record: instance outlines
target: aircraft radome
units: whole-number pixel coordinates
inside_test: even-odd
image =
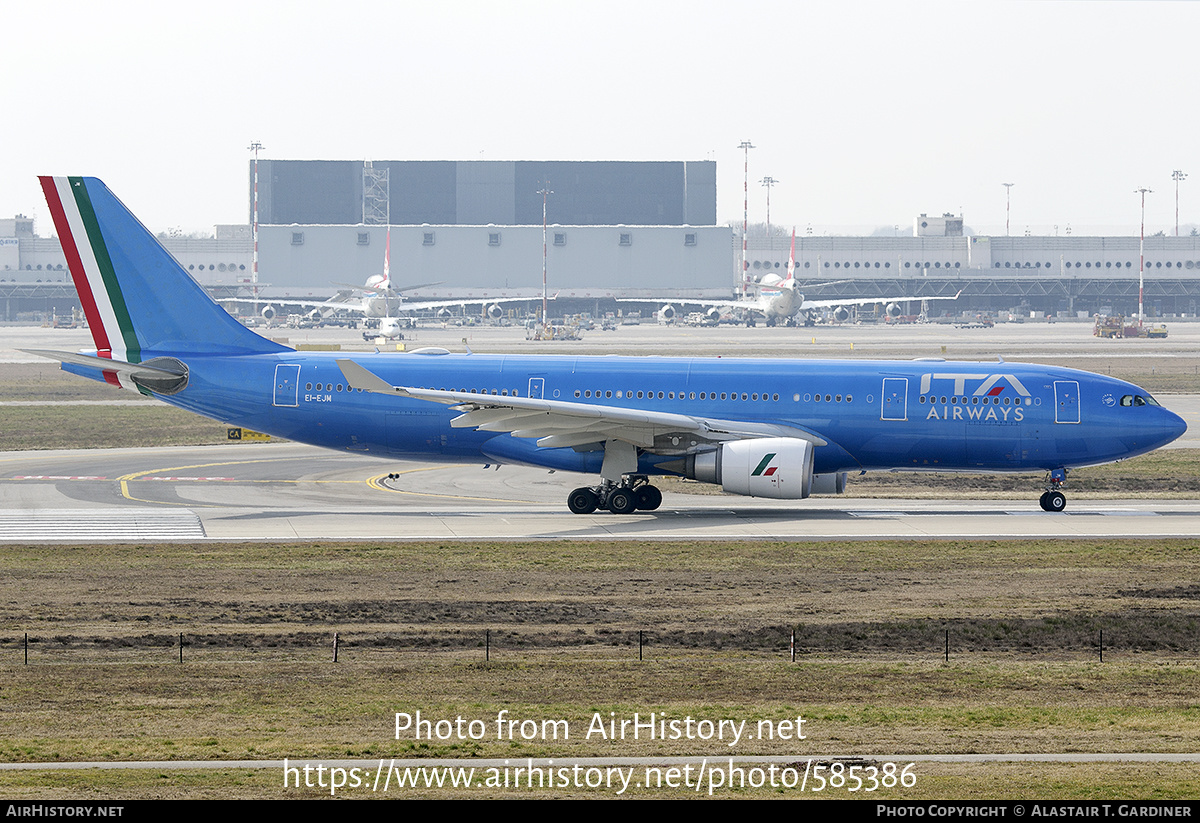
[[[208,297],[100,180],[92,178],[44,178],[42,184],[97,348],[91,353],[37,352],[61,361],[65,370],[141,392],[212,419],[323,447],[401,459],[520,464],[599,475],[599,482],[571,491],[567,505],[578,514],[603,509],[622,514],[659,507],[662,497],[650,478],[667,473],[713,483],[734,494],[781,499],[842,491],[849,473],[896,470],[951,472],[1047,472],[1042,508],[1059,512],[1067,505],[1062,489],[1069,469],[1137,456],[1173,441],[1187,429],[1183,421],[1133,384],[1077,370],[1003,362],[888,361],[860,362],[766,359],[452,354],[443,349],[354,354],[293,351],[242,326]]]

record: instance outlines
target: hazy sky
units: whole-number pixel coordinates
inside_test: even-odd
[[[540,0],[381,2],[64,2],[33,0],[5,4],[0,70],[5,79],[0,215],[35,214],[42,234],[51,230],[36,174],[99,175],[152,228],[202,229],[247,220],[247,145],[258,139],[274,159],[715,160],[718,165],[718,221],[742,220],[743,140],[750,140],[750,220],[764,219],[764,175],[778,179],[770,197],[773,224],[910,227],[916,213],[960,212],[975,230],[1004,232],[1006,182],[1012,182],[1012,231],[1097,227],[1133,232],[1138,221],[1138,186],[1148,186],[1147,225],[1152,230],[1174,227],[1174,168],[1191,175],[1181,186],[1181,222],[1200,222],[1200,109],[1196,77],[1200,3],[1013,0],[876,2]]]

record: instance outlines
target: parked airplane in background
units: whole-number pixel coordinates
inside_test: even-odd
[[[599,482],[571,491],[567,505],[578,514],[602,508],[621,514],[658,508],[662,497],[650,478],[669,473],[714,483],[735,494],[788,500],[842,490],[847,474],[873,470],[1048,472],[1042,508],[1060,512],[1067,503],[1061,489],[1070,468],[1129,458],[1171,442],[1187,429],[1183,421],[1133,384],[1072,369],[999,362],[778,360],[766,359],[452,354],[442,349],[353,355],[296,351],[252,333],[219,308],[98,179],[74,177],[41,180],[96,346],[95,353],[36,352],[60,360],[69,372],[136,390],[217,420],[320,446],[382,456],[461,462],[514,463],[600,475]]]
[[[850,315],[848,307],[885,303],[885,312],[893,318],[901,314],[900,303],[911,301],[927,301],[956,300],[962,294],[961,290],[952,297],[925,297],[907,296],[810,300],[805,297],[795,279],[795,235],[794,230],[785,278],[773,273],[765,275],[757,283],[749,284],[759,292],[754,300],[705,300],[683,299],[675,301],[682,305],[704,307],[712,320],[719,320],[722,310],[748,315],[747,324],[753,326],[755,317],[761,315],[768,326],[783,325],[795,325],[797,319],[806,324],[811,324],[811,314],[817,310],[831,308],[836,321],[845,321]],[[657,314],[661,320],[671,321],[677,312],[672,302],[659,307]],[[641,299],[622,299],[617,302],[656,303],[660,301]],[[847,281],[833,281],[828,283],[812,284],[812,286],[825,286]]]
[[[302,308],[310,316],[315,318],[326,317],[339,313],[357,314],[371,320],[380,319],[380,337],[395,337],[404,324],[402,318],[418,312],[436,310],[439,317],[446,318],[453,316],[453,308],[465,312],[466,306],[480,306],[484,314],[494,320],[504,317],[504,304],[532,302],[529,298],[489,298],[425,301],[406,301],[402,293],[439,284],[429,283],[395,288],[390,276],[390,226],[387,233],[383,274],[370,276],[364,285],[338,284],[345,287],[327,301],[310,301],[290,299],[223,298],[222,303],[252,304],[263,307],[259,313],[270,323],[279,313],[277,306]],[[351,299],[351,293],[356,290],[366,292],[361,298]]]

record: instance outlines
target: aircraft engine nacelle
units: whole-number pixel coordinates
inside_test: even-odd
[[[689,456],[686,460],[687,468],[686,476],[702,481],[721,485],[724,491],[735,494],[776,499],[806,499],[812,491],[814,446],[810,441],[791,438],[764,438],[724,443],[720,449]]]
[[[497,304],[489,305],[486,310],[488,317],[494,320],[499,319],[504,316],[504,311],[501,306]]]
[[[676,312],[673,306],[668,304],[661,307],[658,313],[660,319],[667,321],[673,320],[675,318]]]
[[[835,321],[843,322],[849,319],[850,315],[850,310],[842,305],[834,308],[832,316]]]
[[[705,317],[711,321],[716,322],[720,322],[721,315],[720,310],[714,307],[708,309],[705,313]]]
[[[266,305],[260,312],[262,317],[269,322],[275,318],[277,314],[276,309],[270,305]]]
[[[888,316],[894,318],[900,316],[902,309],[897,303],[888,303],[885,308],[885,311]]]
[[[812,478],[811,490],[811,494],[818,494],[823,495],[830,494],[843,494],[845,490],[847,479],[847,473],[843,472],[838,473],[814,474]]]
[[[448,308],[442,307],[437,310],[436,316],[440,319],[447,319],[452,317],[452,312]]]

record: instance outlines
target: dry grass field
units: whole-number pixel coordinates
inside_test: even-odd
[[[506,708],[514,718],[569,721],[572,730],[586,729],[592,714],[664,713],[675,718],[807,719],[805,741],[742,741],[734,753],[809,756],[1024,752],[1194,752],[1200,750],[1200,589],[1200,541],[974,541],[795,544],[778,543],[280,544],[0,548],[0,761],[435,757],[587,757],[725,753],[731,749],[711,741],[501,740],[395,740],[394,713],[421,710],[425,717],[490,720]],[[1194,766],[921,764],[910,797],[1194,797],[1200,788]],[[3,773],[8,797],[285,796],[280,773],[82,772]],[[798,661],[787,657],[790,630],[797,629]],[[333,633],[339,634],[339,661],[332,662]],[[1104,662],[1098,660],[1099,631],[1104,630]]]

